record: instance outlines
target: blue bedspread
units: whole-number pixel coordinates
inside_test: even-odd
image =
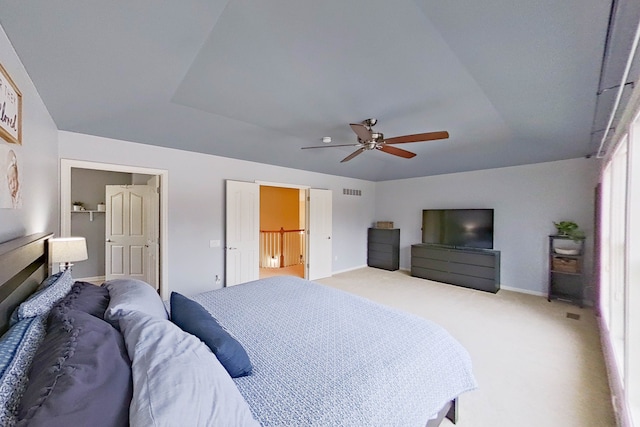
[[[420,318],[341,291],[293,277],[274,277],[205,293],[192,297],[209,310],[244,346],[254,366],[252,375],[234,380],[257,420],[265,426],[424,426],[446,402],[464,392],[476,387],[469,356],[465,349],[440,326]]]

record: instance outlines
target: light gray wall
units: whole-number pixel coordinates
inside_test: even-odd
[[[586,261],[591,269],[593,239],[594,189],[598,176],[599,162],[594,159],[573,159],[569,160],[538,164],[376,183],[376,218],[394,221],[396,227],[401,229],[401,249],[400,260],[401,268],[410,269],[410,245],[421,242],[421,214],[423,209],[464,208],[494,208],[494,248],[501,251],[501,283],[503,287],[508,287],[536,294],[547,294],[547,255],[548,235],[554,233],[553,221],[573,220],[588,234]]]
[[[147,185],[149,180],[153,177],[151,175],[143,174],[132,174],[131,177],[131,184],[136,185]]]
[[[597,179],[599,165],[596,160],[579,159],[463,173],[376,183],[158,147],[67,132],[59,132],[60,157],[169,170],[169,288],[188,295],[216,288],[214,280],[216,274],[224,275],[224,252],[222,248],[209,248],[209,240],[224,240],[224,180],[229,179],[248,181],[256,180],[306,185],[333,190],[333,272],[338,272],[366,265],[366,230],[375,220],[392,220],[401,231],[401,268],[410,269],[410,245],[420,242],[421,210],[429,208],[495,208],[495,227],[494,246],[502,255],[501,283],[503,287],[541,295],[547,292],[547,236],[554,232],[553,221],[574,219],[587,233],[587,263],[591,265],[593,237],[593,189]],[[362,189],[362,197],[342,195],[342,188]]]
[[[94,213],[92,222],[88,213],[75,213],[71,212],[71,235],[86,237],[89,259],[75,263],[73,267],[73,278],[92,278],[104,276],[105,272],[105,213]],[[105,185],[121,185],[132,184],[132,174],[115,172],[73,168],[71,172],[71,200],[83,202],[86,209],[95,210],[99,202],[105,202]]]
[[[122,164],[168,170],[168,227],[169,289],[188,295],[217,288],[215,274],[224,276],[224,248],[209,248],[209,240],[225,240],[225,180],[260,181],[295,184],[333,190],[333,273],[366,265],[366,246],[367,228],[374,219],[375,186],[373,182],[329,175],[165,148],[61,131],[59,135],[59,157],[115,164]],[[342,188],[360,189],[363,196],[348,196],[342,194]]]
[[[59,232],[58,187],[58,166],[57,146],[58,134],[57,129],[38,93],[22,65],[4,31],[0,27],[0,62],[9,74],[22,94],[23,105],[22,109],[23,119],[22,127],[23,135],[22,147],[7,143],[0,138],[0,145],[14,149],[18,155],[21,191],[23,204],[21,209],[0,209],[0,242],[38,232]],[[2,185],[6,185],[5,180],[0,178]],[[4,158],[0,162],[4,166]]]

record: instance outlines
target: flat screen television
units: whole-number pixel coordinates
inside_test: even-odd
[[[493,209],[441,209],[437,210],[423,210],[422,223],[422,243],[437,244],[453,247],[462,247],[488,249],[493,249],[493,221],[494,213]]]

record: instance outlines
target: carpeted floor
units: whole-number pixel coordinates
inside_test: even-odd
[[[304,272],[304,264],[299,264],[291,266],[280,268],[259,268],[259,278],[261,279],[276,276],[285,275],[294,276],[298,277],[303,278],[305,277]]]
[[[548,302],[545,298],[502,290],[495,294],[472,290],[412,277],[405,271],[390,272],[368,267],[321,279],[317,282],[356,294],[375,301],[407,311],[436,322],[443,326],[466,347],[471,355],[479,388],[460,397],[459,427],[614,427],[615,422],[596,320],[592,309],[578,307],[561,302]],[[580,315],[578,320],[566,317],[568,313]],[[446,419],[441,426],[453,426]]]

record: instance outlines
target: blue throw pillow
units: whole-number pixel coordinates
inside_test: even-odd
[[[38,291],[50,286],[51,285],[56,282],[59,278],[64,272],[65,271],[61,271],[59,272],[51,275],[42,281],[41,283],[36,290]]]
[[[40,293],[43,289],[48,287],[57,282],[64,272],[62,271],[51,275],[44,279],[36,289],[36,293]],[[18,307],[13,312],[10,318],[10,325],[15,325],[18,321]]]
[[[248,356],[241,344],[219,325],[217,321],[206,309],[196,302],[187,298],[176,292],[171,293],[171,320],[184,331],[196,336],[206,344],[213,352],[232,378],[249,375],[253,369]]]
[[[27,386],[27,376],[33,359],[45,335],[45,327],[46,319],[41,316],[20,320],[0,338],[0,425],[6,426],[15,424],[18,405]]]
[[[68,293],[73,285],[74,281],[71,275],[71,271],[67,269],[57,276],[57,278],[47,285],[34,293],[26,300],[18,306],[11,316],[10,326],[21,320],[42,315],[46,316],[52,307]],[[43,284],[50,280],[49,277]]]

